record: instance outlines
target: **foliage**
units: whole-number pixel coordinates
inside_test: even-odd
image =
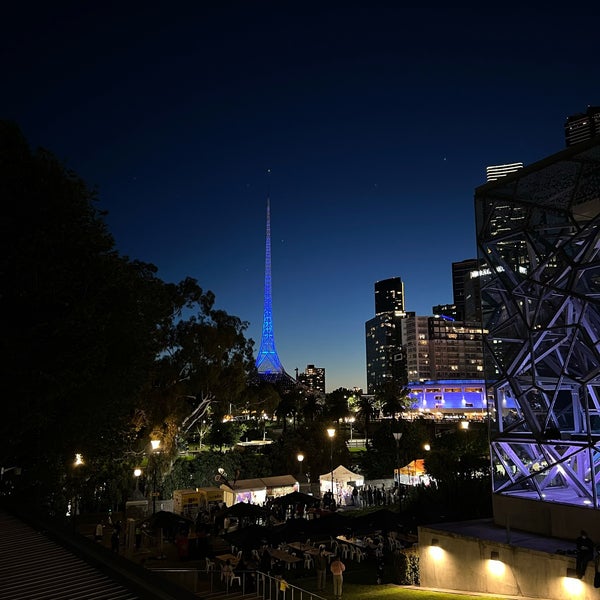
[[[375,415],[375,401],[373,396],[362,395],[356,400],[357,414],[357,419],[363,423],[365,435],[365,444],[368,448],[369,440],[369,432],[370,424]]]
[[[5,368],[19,393],[6,405],[0,430],[4,444],[0,454],[1,463],[22,467],[19,485],[24,498],[63,515],[70,495],[81,492],[88,505],[120,503],[131,490],[131,471],[148,451],[150,436],[161,436],[160,477],[161,485],[176,458],[182,435],[209,411],[219,416],[243,394],[247,377],[253,375],[252,343],[243,337],[248,324],[214,307],[214,293],[203,291],[191,277],[177,284],[166,284],[157,277],[155,266],[119,255],[104,221],[105,214],[97,208],[97,194],[47,150],[31,151],[16,124],[0,121],[0,192],[7,208],[2,223],[0,270],[4,282],[0,306],[7,318],[2,339]],[[82,453],[85,465],[72,472],[75,453]]]
[[[230,447],[234,445],[240,440],[245,428],[243,424],[233,421],[223,422],[215,420],[210,428],[208,435],[206,437],[206,443],[218,447],[221,452],[224,446]]]
[[[400,585],[420,585],[419,562],[419,554],[417,549],[413,548],[406,548],[395,552],[392,554],[393,562],[393,573],[395,578],[395,582]]]
[[[0,270],[3,278],[3,293],[0,299],[3,315],[11,315],[2,334],[6,371],[19,389],[15,402],[6,403],[0,432],[4,441],[1,464],[19,464],[24,471],[19,484],[37,496],[54,489],[53,499],[60,498],[58,482],[70,468],[76,452],[83,454],[90,474],[100,484],[117,457],[122,457],[131,440],[130,416],[159,347],[155,326],[171,311],[163,284],[155,275],[156,267],[118,255],[96,204],[96,194],[46,150],[31,152],[16,125],[0,121],[0,191],[8,209],[2,222]]]
[[[389,416],[395,419],[397,414],[410,406],[411,402],[409,396],[410,390],[404,386],[393,380],[386,382],[377,388],[374,395],[376,405],[380,407],[384,416]]]
[[[431,443],[431,449],[427,454],[425,462],[425,468],[428,474],[440,483],[445,482],[460,485],[469,480],[488,476],[490,467],[489,448],[486,425],[471,424],[470,429],[462,429],[446,432],[433,439]]]
[[[344,388],[339,388],[326,395],[326,409],[325,413],[328,418],[334,421],[340,421],[350,415],[348,402],[353,393],[351,390]]]

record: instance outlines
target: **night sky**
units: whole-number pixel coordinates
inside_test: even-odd
[[[292,375],[310,364],[326,368],[327,392],[342,386],[366,388],[364,322],[374,316],[374,282],[399,275],[405,283],[406,309],[428,316],[433,305],[452,301],[451,263],[476,256],[473,200],[475,187],[484,183],[486,165],[522,161],[527,165],[565,148],[563,128],[566,117],[600,104],[598,4],[578,3],[579,15],[562,7],[495,4],[486,7],[429,3],[422,9],[398,2],[339,3],[247,2],[92,3],[84,2],[28,3],[2,10],[0,29],[2,85],[0,118],[16,121],[32,146],[50,149],[99,193],[99,208],[108,211],[107,223],[121,253],[157,265],[161,279],[176,282],[189,275],[216,294],[216,306],[250,323],[247,335],[260,345],[263,299],[266,199],[271,198],[273,313],[276,347],[285,369]]]

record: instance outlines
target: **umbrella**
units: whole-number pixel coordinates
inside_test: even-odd
[[[268,516],[269,514],[269,510],[261,506],[244,502],[239,502],[220,511],[219,515],[224,516],[242,518],[253,518],[255,519]]]
[[[164,543],[164,531],[167,530],[167,537],[172,537],[175,532],[185,528],[190,529],[194,524],[193,520],[187,518],[172,512],[166,511],[159,511],[153,514],[144,521],[153,530],[160,529],[160,542],[161,556],[165,555],[163,549]]]
[[[168,511],[159,511],[149,516],[145,521],[151,529],[167,529],[169,530],[178,529],[182,527],[189,527],[194,524],[193,520],[178,514]]]
[[[230,544],[239,548],[248,549],[258,548],[264,544],[276,544],[280,542],[281,538],[277,531],[271,527],[254,524],[249,525],[227,533],[220,536]]]
[[[320,502],[320,498],[307,494],[297,491],[295,491],[273,499],[273,504],[277,504],[287,506],[299,504],[308,505],[314,505]]]
[[[306,519],[292,519],[286,522],[282,536],[288,541],[293,541],[302,540],[319,536],[334,536],[343,533],[348,527],[349,518],[337,513],[331,513],[331,514],[308,520]]]
[[[382,530],[392,530],[402,526],[404,518],[400,513],[392,511],[388,509],[378,509],[378,510],[355,517],[349,517],[347,527],[352,529],[353,533],[370,533]]]

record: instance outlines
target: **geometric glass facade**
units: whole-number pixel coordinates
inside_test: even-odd
[[[494,494],[599,508],[600,474],[600,140],[596,139],[569,148],[505,177],[477,188],[475,192],[476,233],[479,258],[482,262],[481,290],[482,320],[487,333],[484,339],[485,373],[488,390],[493,392],[488,403],[493,484]]]

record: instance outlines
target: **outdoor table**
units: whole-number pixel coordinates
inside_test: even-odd
[[[300,542],[293,542],[288,544],[288,547],[301,552],[309,554],[312,556],[317,556],[319,553],[319,548],[312,546],[308,544],[304,544]],[[324,549],[324,554],[328,559],[332,557],[334,553]]]
[[[366,543],[363,539],[357,538],[348,538],[345,536],[339,535],[341,536],[337,536],[337,540],[342,543],[350,544],[358,547],[363,550],[369,548],[369,544]]]
[[[223,563],[225,563],[229,560],[232,565],[234,566],[239,562],[237,556],[233,554],[229,553],[224,554],[215,556],[215,558]]]
[[[271,557],[291,565],[293,563],[300,562],[302,559],[297,556],[294,556],[288,552],[282,550],[276,549],[271,549],[269,550]]]

